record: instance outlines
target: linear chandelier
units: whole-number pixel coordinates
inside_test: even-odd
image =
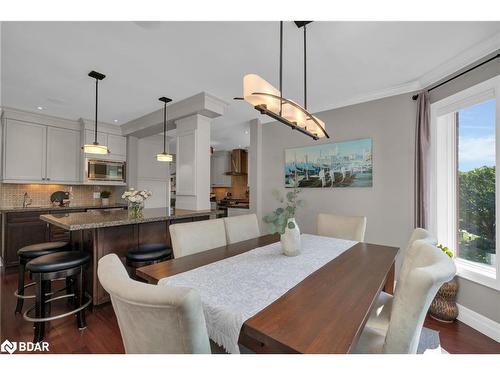
[[[162,153],[158,153],[156,156],[157,161],[166,162],[171,162],[173,161],[173,157],[172,155],[167,153],[166,147],[167,139],[167,132],[166,111],[166,107],[167,103],[172,101],[172,99],[166,97],[162,97],[158,99],[164,103],[163,116],[163,130],[164,134],[163,143],[163,151]]]
[[[107,145],[100,145],[97,140],[98,113],[98,85],[99,81],[104,79],[106,77],[104,74],[94,71],[92,71],[87,75],[96,80],[95,91],[95,114],[94,137],[94,142],[90,144],[84,144],[83,149],[84,153],[97,154],[108,154],[109,152]]]
[[[279,73],[279,90],[274,87],[268,82],[256,74],[248,74],[244,76],[243,83],[243,99],[254,106],[257,111],[270,117],[316,140],[323,137],[330,138],[325,129],[325,123],[315,116],[310,113],[307,109],[307,91],[306,38],[306,25],[313,21],[296,21],[297,28],[303,27],[304,33],[304,107],[293,101],[283,97],[282,85],[283,65],[283,21],[280,21],[280,50]]]

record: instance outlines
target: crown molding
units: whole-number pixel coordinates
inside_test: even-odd
[[[50,126],[58,127],[76,130],[80,130],[80,122],[78,121],[72,120],[37,112],[33,112],[9,107],[2,107],[2,113],[1,117],[4,119],[8,119],[21,121]]]

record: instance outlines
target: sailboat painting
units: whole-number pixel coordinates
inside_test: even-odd
[[[301,188],[372,187],[373,182],[372,175],[373,168],[372,157],[372,138],[338,142],[297,148],[285,149],[285,187],[292,187],[296,185]]]

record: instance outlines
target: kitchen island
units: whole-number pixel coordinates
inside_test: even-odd
[[[128,249],[141,245],[155,243],[162,243],[171,248],[169,229],[170,224],[206,220],[216,217],[218,211],[214,210],[195,211],[178,209],[172,210],[165,208],[152,208],[144,209],[141,216],[136,218],[130,217],[127,210],[94,212],[68,213],[41,215],[40,219],[60,228],[70,231],[71,242],[75,250],[87,251],[91,253],[91,260],[87,280],[87,290],[92,297],[92,305],[98,305],[109,301],[109,296],[99,283],[97,277],[97,265],[100,258],[111,253],[116,253],[124,262]]]

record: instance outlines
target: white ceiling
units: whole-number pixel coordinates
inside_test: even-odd
[[[93,118],[94,82],[86,74],[93,69],[108,75],[100,86],[100,121],[122,124],[162,107],[157,97],[166,96],[179,100],[205,90],[231,103],[225,115],[215,120],[212,129],[212,142],[219,150],[249,145],[248,121],[260,115],[243,101],[232,101],[233,96],[242,96],[242,77],[248,73],[256,73],[278,87],[279,26],[277,22],[2,22],[1,77],[2,105],[32,111],[41,105],[44,113],[70,119]],[[443,67],[459,68],[460,60],[454,58],[488,40],[499,40],[500,22],[315,22],[308,27],[308,108],[315,112],[376,97],[414,90],[430,83],[425,80],[439,78],[436,72],[449,73]],[[291,21],[284,25],[284,96],[299,102],[303,101],[302,34]]]

